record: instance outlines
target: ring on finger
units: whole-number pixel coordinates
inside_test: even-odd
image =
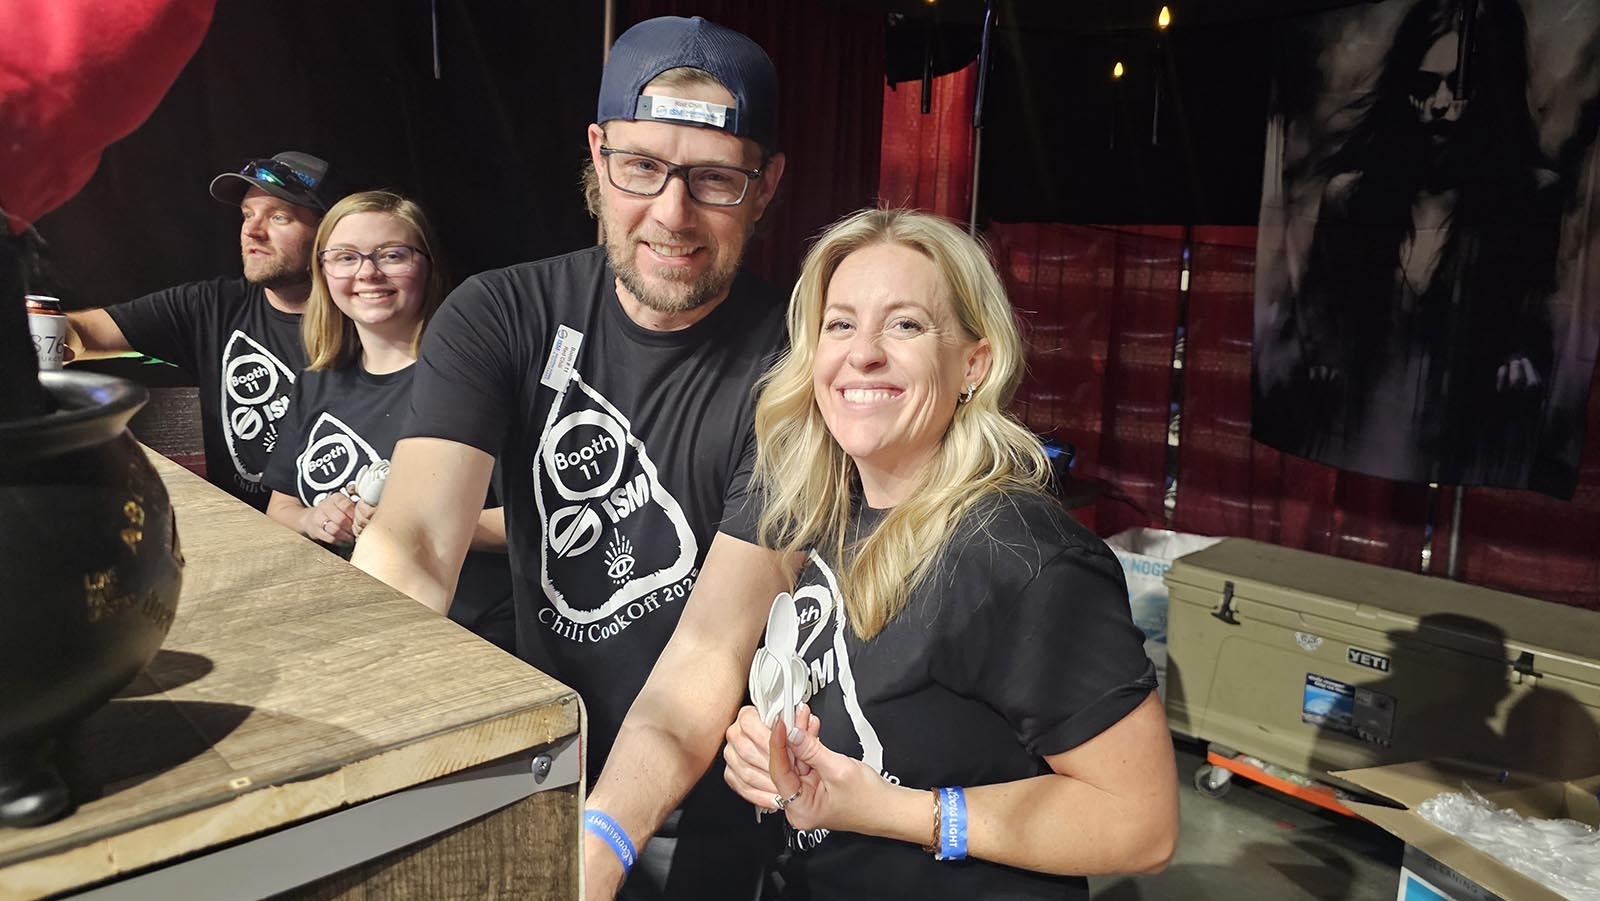
[[[775,794],[773,797],[776,808],[780,811],[784,810],[789,805],[799,799],[801,795],[801,791],[797,789],[797,791],[786,798],[780,794]]]

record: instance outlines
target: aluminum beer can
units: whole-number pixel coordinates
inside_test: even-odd
[[[63,368],[68,326],[68,321],[58,298],[40,295],[25,295],[25,302],[28,315],[30,333],[37,355],[40,370],[59,370]]]

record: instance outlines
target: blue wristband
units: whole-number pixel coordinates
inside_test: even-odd
[[[632,842],[624,830],[609,815],[597,810],[585,809],[584,824],[587,831],[600,837],[609,844],[621,863],[625,877],[629,873],[636,859],[636,851]],[[964,826],[963,828],[963,847],[964,845]]]
[[[959,860],[967,857],[967,809],[963,788],[959,787],[942,787],[937,790],[939,801],[939,834],[935,859],[940,860]]]

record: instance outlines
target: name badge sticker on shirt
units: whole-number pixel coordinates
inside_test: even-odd
[[[584,334],[561,324],[557,330],[549,356],[541,377],[541,383],[560,394],[565,391],[571,378],[579,351],[584,338]]]

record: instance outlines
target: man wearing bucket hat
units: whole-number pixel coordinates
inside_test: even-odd
[[[737,705],[770,600],[787,582],[776,556],[757,546],[745,495],[753,454],[753,387],[783,340],[784,297],[739,271],[743,253],[783,174],[784,157],[776,152],[777,82],[771,60],[750,38],[704,20],[668,17],[641,22],[616,40],[603,73],[585,178],[590,210],[601,220],[605,246],[477,275],[458,288],[436,316],[421,349],[406,437],[397,446],[383,506],[364,533],[352,562],[435,609],[444,612],[477,515],[466,499],[482,496],[495,458],[501,461],[515,592],[519,656],[579,690],[588,715],[585,875],[589,896],[753,898],[766,850],[754,814],[707,771]]]
[[[110,307],[70,313],[68,342],[75,360],[136,351],[172,362],[197,380],[207,477],[214,484],[257,509],[264,509],[271,492],[259,482],[276,443],[277,423],[287,410],[295,378],[307,363],[300,335],[300,316],[310,291],[310,256],[316,229],[325,210],[340,197],[326,162],[305,152],[290,151],[248,162],[240,170],[216,175],[209,188],[215,200],[239,207],[243,218],[240,233],[243,275],[184,284]]]

